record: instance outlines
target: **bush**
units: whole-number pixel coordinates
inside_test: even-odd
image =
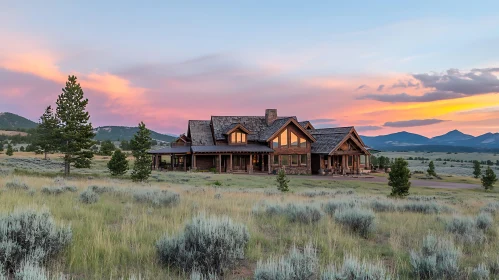
[[[334,193],[326,191],[307,191],[309,192],[304,192],[300,193],[300,195],[312,198],[319,196],[333,196],[334,194]]]
[[[358,205],[357,201],[351,200],[342,201],[338,200],[331,200],[324,204],[324,208],[325,212],[332,216],[334,215],[337,210],[346,209],[352,208],[358,206]]]
[[[323,214],[319,207],[312,205],[306,205],[288,204],[286,208],[285,207],[285,212],[287,217],[290,222],[297,222],[309,224],[317,222],[322,218]]]
[[[198,270],[202,274],[206,276],[212,273],[219,275],[223,275],[224,271],[233,265],[237,260],[244,259],[245,253],[245,248],[249,240],[249,233],[246,226],[242,224],[234,223],[228,216],[218,217],[213,216],[208,218],[202,214],[193,218],[192,221],[185,226],[184,232],[175,237],[164,236],[156,244],[158,254],[161,262],[164,264],[176,266],[186,271]]]
[[[366,238],[367,238],[370,233],[374,231],[375,225],[375,216],[373,211],[365,209],[357,208],[352,208],[348,209],[342,209],[334,214],[335,221],[347,227],[354,232],[355,232]]]
[[[99,194],[114,192],[116,190],[112,187],[104,186],[93,185],[89,187],[87,187],[96,193]]]
[[[254,273],[254,280],[273,280],[277,279],[282,280],[293,280],[312,279],[316,279],[318,268],[318,259],[315,248],[310,243],[304,248],[303,252],[299,251],[294,245],[287,257],[271,258],[264,262],[260,260],[258,261],[256,269]]]
[[[277,187],[278,190],[282,192],[286,192],[289,191],[289,187],[288,184],[290,181],[287,177],[284,169],[279,169],[278,173],[276,177]]]
[[[0,257],[0,264],[3,264],[5,271],[14,271],[21,266],[24,261],[30,260],[37,264],[47,261],[50,257],[62,251],[72,240],[72,232],[70,227],[65,227],[57,228],[49,212],[45,211],[40,211],[29,210],[25,211],[17,211],[0,217]]]
[[[80,193],[80,195],[79,200],[83,203],[87,204],[91,204],[96,203],[99,199],[99,195],[91,189],[88,189]]]
[[[164,190],[136,190],[133,195],[134,199],[138,202],[149,202],[156,206],[173,206],[177,205],[180,201],[180,195],[176,193]]]
[[[29,260],[27,260],[22,263],[20,267],[15,273],[15,279],[18,280],[47,280],[51,279],[48,272],[42,267],[38,264],[33,262]]]
[[[78,190],[76,186],[64,186],[61,188],[65,191],[73,192],[77,192]]]
[[[339,269],[334,266],[330,266],[329,268],[322,272],[320,280],[355,280],[359,279],[374,280],[382,280],[391,279],[391,276],[386,271],[381,262],[375,263],[371,263],[364,261],[366,260],[361,261],[353,256],[346,256],[344,260],[343,264]]]
[[[217,274],[210,273],[207,275],[206,276],[199,272],[195,270],[193,270],[190,275],[190,280],[216,280],[219,278],[215,275]]]
[[[476,218],[476,225],[478,229],[486,231],[487,230],[491,228],[493,224],[493,219],[491,215],[487,213],[480,213]]]
[[[486,280],[490,279],[490,273],[487,267],[483,264],[479,264],[478,266],[473,269],[471,275],[471,279],[476,280]]]
[[[43,187],[41,191],[41,193],[51,195],[58,195],[63,193],[65,191],[61,188],[63,187]]]
[[[10,190],[28,190],[29,188],[29,186],[18,178],[14,178],[12,181],[8,182],[5,184],[5,188],[9,189]]]
[[[450,210],[435,202],[422,202],[415,201],[411,202],[408,202],[404,204],[398,206],[398,210],[401,211],[412,212],[428,214],[437,214],[444,211],[450,211]]]
[[[491,214],[495,215],[495,214],[499,209],[499,202],[491,202],[480,209],[481,212],[487,212]]]
[[[370,206],[374,211],[379,212],[389,212],[396,211],[397,208],[395,203],[391,201],[385,200],[381,200],[377,199],[370,202]]]
[[[446,278],[453,279],[458,275],[459,271],[458,262],[461,254],[459,250],[455,248],[453,243],[449,240],[442,239],[438,239],[434,236],[430,234],[424,238],[422,247],[419,252],[411,251],[410,254],[410,262],[415,276],[421,279],[439,279]]]
[[[458,217],[460,216],[452,218],[452,219],[446,223],[446,229],[447,231],[454,234],[457,240],[470,244],[477,243],[483,243],[485,240],[485,235],[483,231],[479,229],[478,224],[476,220],[470,217]]]

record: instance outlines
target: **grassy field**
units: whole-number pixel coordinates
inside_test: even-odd
[[[51,164],[34,158],[33,154],[19,153],[12,157],[0,156],[0,213],[4,214],[17,209],[48,209],[59,224],[70,224],[73,231],[73,241],[67,249],[48,264],[48,269],[54,273],[61,272],[73,279],[126,279],[131,275],[139,275],[144,279],[185,279],[189,276],[173,268],[168,268],[159,264],[155,246],[156,241],[166,233],[172,235],[179,233],[190,219],[199,213],[222,216],[226,215],[248,227],[250,234],[250,240],[246,250],[246,258],[240,261],[224,279],[251,279],[258,260],[285,254],[294,244],[300,248],[311,241],[317,249],[322,268],[332,263],[341,264],[345,255],[353,255],[363,259],[381,261],[387,270],[401,279],[413,279],[410,257],[410,250],[420,250],[423,237],[429,233],[454,240],[463,254],[459,262],[463,280],[470,277],[472,269],[479,264],[499,261],[498,218],[494,217],[492,227],[484,233],[485,239],[483,243],[462,243],[456,235],[446,230],[446,222],[456,216],[476,216],[482,207],[499,199],[499,191],[486,192],[478,189],[440,190],[431,188],[412,188],[409,199],[395,200],[387,197],[390,192],[389,187],[383,184],[346,181],[311,179],[307,176],[293,177],[290,183],[291,193],[283,194],[276,192],[275,176],[259,175],[223,175],[207,173],[154,172],[146,184],[137,184],[129,181],[109,178],[105,172],[106,159],[101,157],[95,159],[93,168],[89,170],[75,170],[75,177],[64,179],[55,176],[61,171],[59,155],[52,156]],[[394,211],[375,212],[375,229],[365,239],[341,225],[331,216],[326,214],[318,222],[310,224],[292,222],[281,216],[254,215],[253,209],[258,205],[271,204],[284,205],[288,203],[302,205],[313,205],[323,209],[322,205],[330,201],[353,201],[368,209],[373,201],[386,201],[400,206],[408,203],[433,204],[448,210],[429,214],[406,211]],[[143,189],[163,189],[180,194],[180,204],[170,207],[160,207],[132,199],[134,191]],[[113,191],[102,194],[98,202],[90,205],[81,203],[78,199],[79,193],[92,185],[113,187]],[[77,187],[78,192],[67,192],[57,195],[43,194],[42,187],[68,184]],[[6,184],[13,181],[26,183],[30,190],[14,190],[6,188]]]

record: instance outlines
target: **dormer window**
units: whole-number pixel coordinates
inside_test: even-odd
[[[231,143],[236,143],[238,144],[245,143],[247,142],[246,135],[245,133],[241,132],[235,132],[231,133]]]

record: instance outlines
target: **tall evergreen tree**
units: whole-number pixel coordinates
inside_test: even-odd
[[[110,160],[107,165],[108,169],[109,169],[112,176],[120,176],[126,174],[129,168],[129,164],[126,158],[126,154],[120,150],[118,149],[116,150],[115,150]]]
[[[473,162],[473,167],[474,171],[473,172],[474,178],[480,178],[480,177],[482,173],[481,169],[481,165],[479,161],[475,160]]]
[[[139,125],[139,129],[133,137],[130,142],[132,153],[135,158],[133,169],[131,175],[132,181],[143,181],[147,180],[151,173],[152,157],[147,152],[151,147],[151,139],[150,132],[142,121]]]
[[[86,168],[90,167],[91,160],[93,157],[93,153],[90,149],[93,143],[92,139],[95,135],[93,131],[92,125],[89,121],[90,116],[86,109],[89,100],[84,98],[84,93],[75,76],[69,76],[65,88],[62,89],[62,94],[58,96],[57,103],[56,115],[60,122],[60,135],[61,143],[58,149],[64,153],[65,175],[70,175],[70,167],[72,162],[76,168]]]
[[[430,161],[429,166],[429,168],[427,170],[427,174],[430,176],[434,176],[436,177],[437,175],[435,170],[435,166],[433,161]]]
[[[55,115],[53,111],[51,106],[48,106],[43,114],[40,118],[39,124],[35,131],[34,145],[40,147],[44,152],[44,158],[47,159],[47,154],[55,151],[60,143],[60,138],[59,121]]]
[[[8,156],[12,156],[14,152],[13,149],[12,145],[9,143],[7,147],[6,154]]]
[[[391,196],[405,196],[409,195],[409,189],[411,185],[409,180],[411,176],[410,171],[408,168],[408,162],[401,158],[397,158],[391,166],[391,170],[389,174],[389,180],[388,185],[392,187]]]
[[[494,185],[497,181],[497,179],[496,175],[490,167],[490,166],[485,170],[484,174],[481,179],[482,185],[483,186],[485,190],[492,190],[494,186]]]
[[[102,155],[107,156],[111,156],[116,149],[115,145],[109,140],[108,140],[101,142],[100,153]]]

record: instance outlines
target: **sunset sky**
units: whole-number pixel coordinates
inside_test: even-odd
[[[150,129],[164,133],[179,134],[185,132],[188,119],[208,119],[212,115],[263,115],[266,108],[277,108],[279,115],[295,115],[301,120],[311,120],[316,127],[355,125],[362,135],[386,134],[403,130],[430,136],[440,135],[454,128],[473,135],[499,131],[499,1],[404,1],[114,1],[0,1],[0,112],[12,112],[36,121],[48,105],[54,105],[69,74],[77,76],[89,101],[89,109],[94,127],[105,125],[120,125],[133,126],[143,120]]]

